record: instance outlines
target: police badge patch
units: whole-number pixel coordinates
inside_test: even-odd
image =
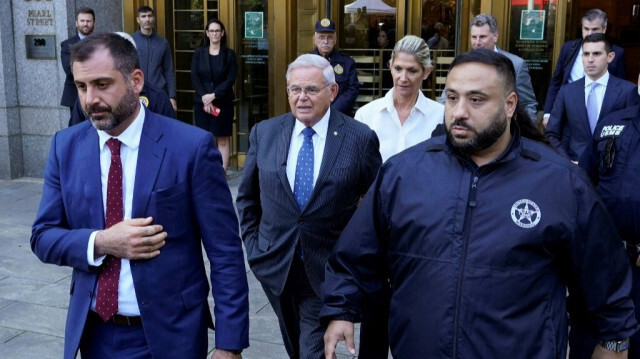
[[[608,125],[603,127],[600,136],[602,138],[612,136],[620,136],[622,133],[625,127],[625,125]]]
[[[536,226],[539,222],[541,218],[541,213],[540,209],[536,203],[528,199],[523,199],[515,202],[512,206],[511,211],[511,215],[513,222],[517,225],[522,228],[531,228]]]
[[[339,64],[338,64],[334,66],[334,72],[339,75],[343,74],[344,71],[343,67]]]

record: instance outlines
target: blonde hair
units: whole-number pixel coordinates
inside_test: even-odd
[[[403,53],[415,56],[416,60],[421,64],[424,70],[431,67],[430,49],[423,39],[414,35],[407,35],[396,43],[392,52],[389,62],[390,67],[398,53]]]

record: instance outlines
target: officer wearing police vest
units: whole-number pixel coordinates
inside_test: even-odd
[[[640,304],[640,192],[638,188],[640,184],[640,130],[640,104],[611,113],[597,123],[594,132],[593,142],[588,146],[579,162],[580,166],[587,171],[597,190],[615,223],[632,266],[633,283],[632,298],[636,307],[636,318],[640,318],[640,312],[638,308]],[[586,328],[576,327],[570,336],[571,352],[577,351],[583,353],[597,342],[595,336]],[[630,339],[628,359],[640,359],[640,332],[636,332]],[[572,357],[583,359],[586,355]]]
[[[354,60],[348,56],[334,49],[337,41],[335,26],[335,21],[326,18],[316,21],[314,40],[315,48],[311,53],[322,56],[328,60],[332,66],[335,74],[336,83],[339,85],[338,93],[332,104],[332,108],[336,109],[349,116],[353,116],[353,107],[358,96],[359,92],[359,83],[357,77],[356,68]]]

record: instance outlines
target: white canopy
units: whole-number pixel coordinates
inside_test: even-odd
[[[350,4],[344,6],[345,13],[357,13],[357,10],[366,7],[366,12],[369,14],[395,14],[397,9],[386,4],[380,0],[357,0]]]

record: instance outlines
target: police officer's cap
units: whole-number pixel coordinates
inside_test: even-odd
[[[334,21],[327,18],[322,18],[324,19],[319,20],[316,22],[315,31],[316,32],[320,33],[325,32],[335,32],[335,23]]]

